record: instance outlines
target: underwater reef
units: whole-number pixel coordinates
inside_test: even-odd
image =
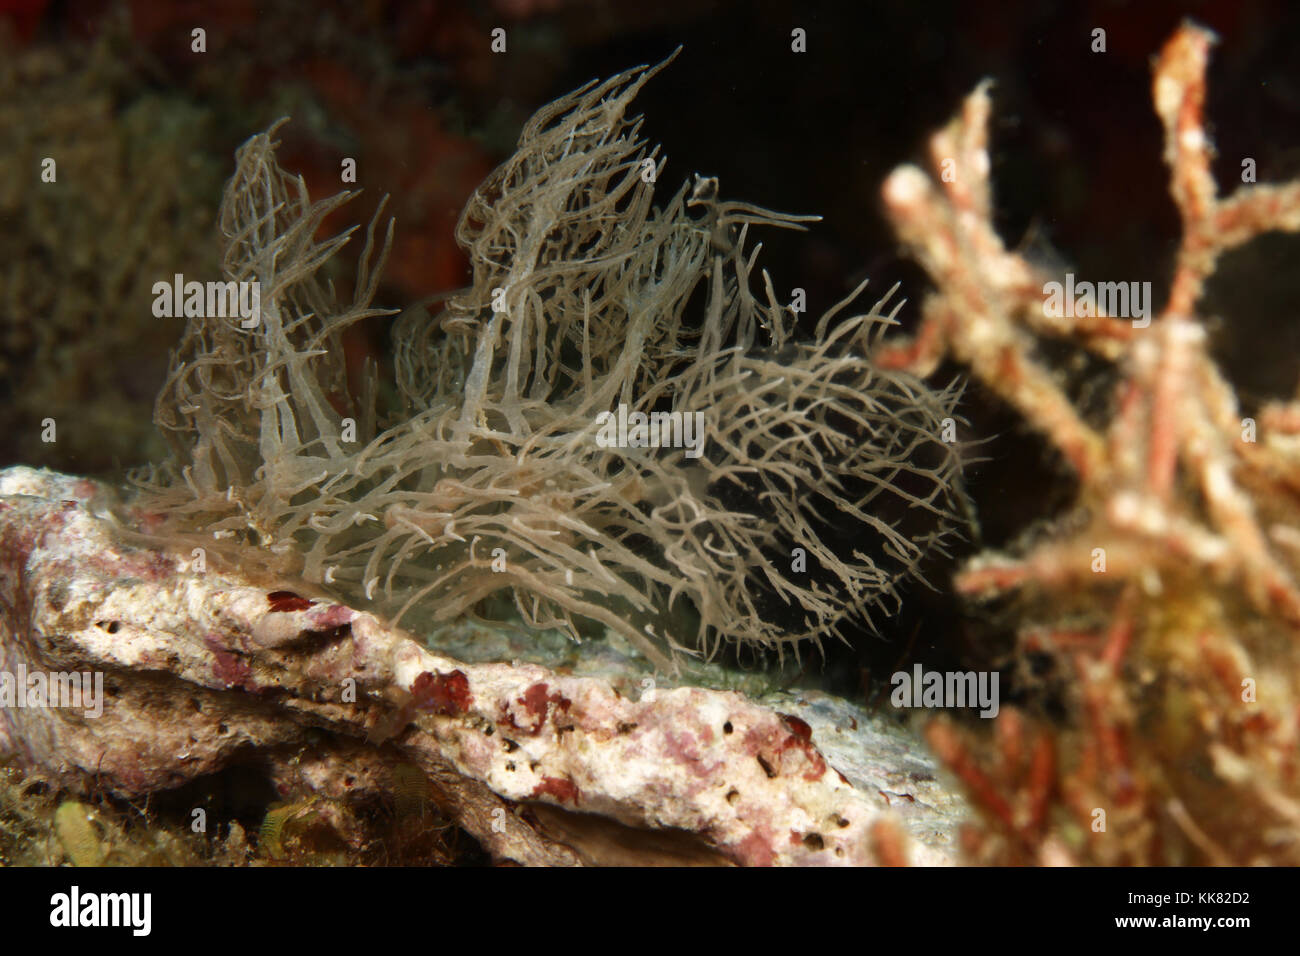
[[[713,177],[665,184],[666,160],[644,137],[632,101],[672,59],[595,81],[544,107],[525,124],[512,154],[470,195],[454,231],[470,280],[459,292],[391,310],[382,282],[400,231],[380,207],[366,225],[338,230],[355,193],[316,199],[286,157],[283,120],[242,144],[219,207],[221,282],[194,249],[139,245],[139,267],[38,273],[68,225],[132,232],[91,202],[50,213],[0,192],[3,208],[36,221],[12,233],[7,304],[50,310],[56,333],[40,344],[17,339],[39,323],[11,322],[3,369],[89,361],[96,390],[111,391],[111,370],[79,329],[152,283],[156,316],[185,322],[153,413],[165,450],[120,486],[16,466],[0,472],[0,670],[103,677],[102,710],[0,707],[0,861],[50,863],[291,863],[1224,865],[1300,863],[1300,466],[1300,406],[1280,399],[1247,409],[1212,354],[1207,286],[1229,253],[1268,233],[1300,231],[1300,182],[1218,190],[1206,114],[1209,30],[1180,26],[1155,61],[1152,91],[1182,235],[1164,305],[1087,296],[1060,310],[1061,273],[998,234],[989,138],[997,112],[985,82],[929,141],[933,176],[909,164],[887,176],[879,195],[903,248],[931,279],[916,328],[900,329],[897,290],[862,308],[865,284],[819,315],[758,264],[763,235],[804,232],[812,220],[726,199]],[[928,710],[911,716],[782,681],[780,666],[873,631],[925,584],[955,591],[968,618],[1001,621],[1013,643],[986,653],[1014,690],[985,722]],[[954,370],[1014,411],[1073,477],[1069,507],[995,549],[985,548],[962,472],[980,456]],[[345,343],[357,329],[389,321],[393,362],[358,364]],[[156,798],[171,822],[144,828],[122,808]],[[105,101],[67,106],[107,143]],[[46,63],[46,99],[70,103],[75,84]],[[223,793],[222,774],[255,766],[252,795]],[[215,817],[210,837],[179,823],[199,807]],[[353,279],[338,272],[352,240],[362,249]],[[35,385],[15,422],[49,406]],[[126,157],[119,179],[138,182],[138,158]],[[176,216],[202,204],[191,182]]]
[[[180,274],[154,284],[154,315],[187,320],[154,414],[171,456],[134,474],[131,492],[20,468],[5,472],[6,663],[33,675],[54,662],[78,675],[109,675],[103,712],[84,717],[42,707],[6,711],[6,746],[65,788],[86,773],[119,800],[189,786],[236,761],[261,763],[282,798],[259,826],[259,850],[283,859],[286,832],[321,823],[358,854],[374,841],[355,815],[428,778],[441,813],[495,859],[544,864],[660,860],[665,846],[613,851],[624,843],[546,808],[600,814],[617,825],[693,835],[664,861],[857,864],[902,859],[905,839],[888,797],[900,771],[853,767],[879,783],[856,786],[812,744],[813,723],[727,691],[671,686],[682,659],[737,645],[782,657],[898,606],[897,585],[965,525],[954,385],[940,390],[870,360],[892,318],[884,300],[860,315],[849,310],[862,288],[819,319],[811,338],[796,334],[801,305],[781,303],[747,236],[756,226],[800,227],[805,220],[718,198],[717,180],[697,177],[654,205],[663,160],[640,137],[630,101],[663,64],[587,85],[540,111],[524,128],[516,153],[473,194],[456,230],[475,280],[435,315],[412,307],[396,322],[396,381],[380,383],[374,366],[350,381],[341,342],[348,326],[391,313],[372,305],[394,230],[372,218],[349,301],[322,272],[354,230],[320,240],[321,226],[351,195],[318,201],[275,161],[277,125],[242,145],[222,202],[223,281],[202,283]],[[433,655],[391,624],[434,629],[466,619],[561,632],[576,642],[621,639],[652,665],[623,671],[639,699],[612,683],[519,663],[474,664]],[[947,825],[924,806],[913,814],[917,860],[946,861]],[[934,768],[904,758],[899,733],[862,715],[862,732],[928,787]],[[71,858],[101,859],[85,833],[69,836]],[[239,857],[243,829],[228,831],[217,858]]]

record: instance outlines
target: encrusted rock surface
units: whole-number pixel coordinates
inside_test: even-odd
[[[767,707],[738,693],[697,687],[654,687],[627,694],[628,681],[567,674],[533,663],[471,663],[430,651],[404,632],[290,582],[254,582],[229,574],[191,569],[190,554],[134,547],[110,509],[112,494],[90,481],[24,468],[0,470],[0,671],[101,672],[106,696],[100,717],[69,707],[0,707],[0,749],[78,786],[94,774],[98,785],[127,798],[174,787],[260,752],[285,798],[313,795],[362,800],[391,788],[391,767],[414,762],[429,775],[444,806],[496,859],[531,864],[619,863],[862,864],[893,860],[899,834],[910,833],[905,852],[912,863],[951,862],[952,833],[962,809],[935,781],[932,763],[899,727],[825,694],[794,693]]]

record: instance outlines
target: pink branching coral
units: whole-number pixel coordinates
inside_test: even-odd
[[[1018,595],[1021,651],[1050,653],[1068,687],[1066,727],[1005,708],[992,742],[979,743],[944,720],[930,725],[930,743],[966,785],[984,821],[967,847],[976,861],[1125,863],[1300,863],[1300,654],[1300,402],[1270,404],[1255,421],[1243,418],[1233,391],[1209,356],[1196,305],[1220,255],[1270,230],[1300,231],[1300,183],[1250,186],[1220,198],[1210,171],[1211,148],[1202,118],[1210,32],[1185,24],[1168,42],[1156,63],[1153,92],[1183,231],[1170,298],[1150,326],[1113,317],[1054,318],[1043,308],[1044,276],[1004,246],[992,227],[987,130],[990,102],[983,85],[968,98],[960,115],[930,141],[936,169],[951,159],[957,175],[937,189],[916,167],[898,168],[883,186],[885,205],[899,235],[937,282],[916,337],[877,356],[881,364],[925,374],[945,354],[962,362],[1049,439],[1073,466],[1080,480],[1077,518],[1019,554],[979,554],[956,577],[956,587],[968,596]],[[1116,364],[1121,375],[1108,424],[1100,431],[1087,423],[1033,349],[1043,336],[1065,339]]]

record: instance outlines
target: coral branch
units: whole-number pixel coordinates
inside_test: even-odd
[[[978,597],[1016,592],[1024,622],[1021,647],[1053,655],[1066,686],[1069,719],[1064,730],[1037,719],[1054,748],[1037,752],[1031,773],[1019,772],[1022,732],[999,734],[997,773],[983,771],[973,742],[941,724],[929,740],[983,809],[988,833],[970,843],[983,860],[1069,859],[1102,862],[1297,862],[1300,834],[1284,809],[1297,799],[1297,779],[1280,770],[1292,745],[1300,684],[1300,480],[1300,404],[1272,404],[1261,412],[1259,442],[1244,423],[1234,393],[1211,360],[1196,305],[1220,255],[1266,231],[1300,229],[1300,183],[1245,188],[1221,201],[1210,171],[1212,148],[1204,128],[1205,74],[1212,34],[1189,23],[1171,38],[1156,62],[1152,94],[1165,131],[1165,158],[1183,230],[1169,301],[1149,326],[1088,317],[1045,320],[1040,277],[997,239],[990,217],[986,84],[969,96],[959,116],[930,142],[942,194],[913,166],[897,169],[883,186],[884,204],[900,236],[936,281],[915,341],[892,346],[887,357],[900,367],[928,370],[945,354],[962,363],[1048,437],[1079,473],[1078,521],[1017,555],[980,554],[955,578],[958,591]],[[1115,361],[1119,372],[1112,418],[1101,434],[1086,425],[1033,349],[1034,335],[1056,335]],[[1040,827],[1010,828],[1011,807],[1027,806]],[[1208,789],[1191,768],[1215,766],[1220,787]],[[1241,826],[1244,806],[1252,809],[1250,825]],[[1223,661],[1250,661],[1225,672]],[[1267,698],[1251,689],[1268,683]]]

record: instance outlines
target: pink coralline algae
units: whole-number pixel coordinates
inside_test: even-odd
[[[444,716],[458,716],[467,712],[472,704],[468,679],[462,670],[456,669],[447,674],[435,674],[427,671],[420,673],[412,684],[411,691],[415,708]]]

